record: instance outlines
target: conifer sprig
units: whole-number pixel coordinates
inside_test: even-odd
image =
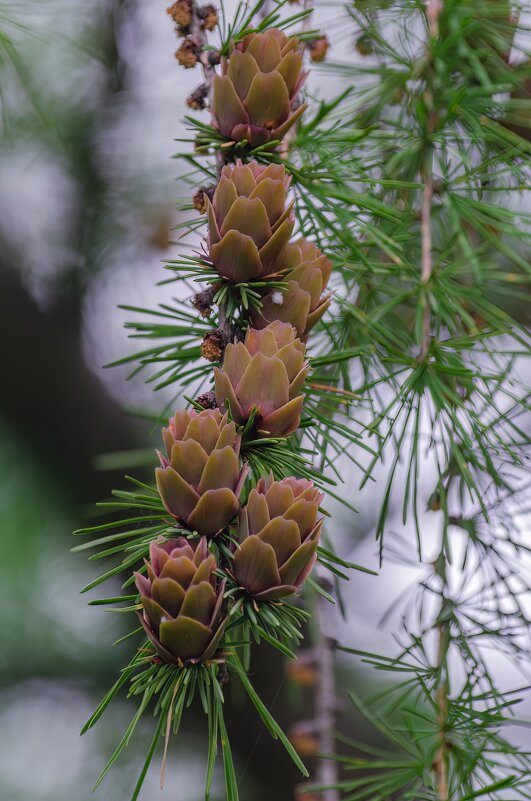
[[[396,656],[355,652],[362,662],[395,677],[371,698],[352,693],[355,706],[389,744],[375,749],[344,737],[346,777],[339,786],[344,799],[375,797],[450,799],[528,797],[529,753],[514,746],[510,730],[519,723],[515,708],[527,690],[503,693],[491,657],[493,649],[517,665],[530,654],[529,623],[523,598],[529,596],[528,559],[519,529],[519,504],[527,495],[529,393],[519,369],[529,350],[529,319],[516,297],[528,298],[529,215],[520,202],[529,181],[529,129],[520,115],[520,136],[515,136],[512,95],[521,91],[529,71],[529,55],[520,51],[518,11],[507,4],[446,2],[353,4],[347,11],[357,26],[359,49],[368,58],[360,65],[328,63],[325,68],[350,79],[354,86],[340,109],[345,129],[366,131],[355,156],[341,162],[340,169],[354,203],[357,188],[367,187],[380,204],[349,225],[359,240],[350,250],[356,281],[355,297],[342,302],[342,316],[330,322],[344,345],[372,343],[372,349],[360,354],[364,382],[353,387],[361,397],[370,396],[375,414],[367,429],[380,434],[377,456],[368,465],[361,484],[368,482],[382,455],[389,466],[377,528],[381,555],[422,569],[422,575],[385,619],[398,627]],[[418,557],[413,557],[410,543],[388,531],[392,505],[401,505],[403,522],[412,514]],[[419,480],[428,453],[435,462],[436,481],[431,493],[419,492]],[[434,551],[434,533],[441,539]]]

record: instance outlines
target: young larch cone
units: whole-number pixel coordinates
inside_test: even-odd
[[[227,165],[222,170],[219,182],[212,197],[212,202],[205,198],[209,229],[209,255],[217,271],[226,279],[236,282],[243,282],[274,273],[278,259],[288,242],[294,227],[294,222],[291,212],[293,204],[286,205],[286,195],[290,180],[283,165],[272,164],[265,166],[252,162],[245,165],[238,162],[233,166]]]
[[[297,38],[288,38],[281,30],[272,28],[262,33],[251,33],[238,42],[227,59],[222,59],[222,74],[214,76],[212,106],[214,124],[224,136],[235,142],[247,141],[253,147],[274,140],[281,140],[305,110],[306,104],[296,108],[299,92],[306,76],[302,71],[302,56]]]
[[[239,508],[239,498],[247,472],[246,468],[240,468],[239,454],[241,437],[237,434],[235,423],[230,421],[217,409],[207,409],[200,412],[178,411],[163,432],[167,455],[159,454],[161,466],[155,470],[158,490],[166,510],[183,526],[201,535],[214,536],[225,528],[235,516]]]
[[[214,656],[223,633],[224,621],[222,609],[225,580],[219,582],[216,575],[216,564],[214,556],[208,552],[207,542],[204,537],[194,543],[183,538],[168,540],[162,538],[150,544],[150,561],[146,560],[147,577],[137,572],[135,578],[143,609],[139,617],[150,640],[163,661],[172,664],[196,663],[208,660]]]
[[[231,418],[241,425],[245,425],[254,409],[256,413],[254,429],[258,437],[287,437],[299,427],[303,401],[300,391],[309,370],[308,364],[305,360],[305,347],[300,339],[295,338],[295,331],[291,325],[276,320],[262,330],[248,329],[244,342],[226,345],[222,369],[214,367],[216,398],[221,411],[230,411]]]
[[[323,521],[317,514],[324,496],[310,481],[291,477],[274,482],[271,476],[268,481],[263,478],[259,479],[257,487],[250,492],[247,504],[240,512],[239,521],[240,548],[236,552],[233,565],[233,573],[238,584],[257,600],[271,600],[295,594],[309,575],[314,565]]]
[[[290,323],[294,326],[299,337],[306,338],[309,332],[321,318],[330,305],[332,295],[323,295],[331,275],[332,263],[317,246],[303,238],[287,246],[279,260],[279,268],[293,267],[282,278],[287,284],[287,289],[276,289],[263,296],[261,309],[253,309],[251,316],[251,323],[256,328],[262,328],[275,319]]]

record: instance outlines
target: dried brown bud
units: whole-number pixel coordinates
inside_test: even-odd
[[[440,511],[441,507],[441,499],[439,491],[435,490],[429,498],[427,507],[429,511]]]
[[[396,89],[391,98],[390,103],[393,105],[401,105],[404,99],[405,93],[404,87],[399,86]]]
[[[311,758],[315,756],[319,749],[319,744],[318,739],[314,733],[305,730],[304,724],[300,725],[294,725],[289,732],[289,739],[297,752],[302,758]]]
[[[373,44],[371,38],[366,34],[362,34],[356,41],[355,48],[360,55],[366,56],[371,55],[374,51]]]
[[[193,202],[195,209],[201,213],[206,213],[206,197],[212,202],[213,195],[217,185],[209,185],[207,186],[203,185],[198,189],[193,198]]]
[[[192,304],[199,312],[202,317],[208,318],[212,311],[211,307],[217,290],[214,286],[196,294],[192,300]]]
[[[186,101],[189,108],[196,110],[204,110],[206,107],[206,101],[208,94],[208,89],[207,84],[203,83],[196,88],[189,96]]]
[[[220,52],[216,50],[211,50],[213,51],[209,51],[208,58],[209,64],[212,66],[217,66],[220,64],[221,60],[221,54]]]
[[[181,45],[176,52],[175,56],[179,63],[186,69],[193,68],[197,64],[200,47],[195,37],[187,35]]]
[[[317,682],[317,672],[315,666],[312,664],[302,662],[299,660],[288,662],[288,674],[290,678],[303,688],[312,688],[316,686]]]
[[[309,41],[308,45],[311,61],[315,63],[319,63],[325,60],[330,44],[327,36],[324,35],[316,39]]]
[[[192,0],[177,0],[173,5],[167,8],[167,12],[174,21],[178,28],[187,29],[190,24],[192,17]]]
[[[200,188],[193,196],[193,206],[199,213],[203,214],[206,212],[205,199],[204,191]]]
[[[196,403],[200,405],[204,409],[217,409],[217,403],[214,390],[210,390],[196,398]]]
[[[213,4],[208,4],[198,8],[198,16],[202,21],[202,27],[207,31],[213,31],[218,23],[218,13],[216,8]]]
[[[478,313],[472,310],[471,314],[478,330],[482,330],[486,328],[488,324],[484,317],[483,317]]]
[[[220,329],[216,329],[205,334],[201,347],[202,354],[205,359],[211,362],[219,362],[221,358],[223,350],[223,334]]]

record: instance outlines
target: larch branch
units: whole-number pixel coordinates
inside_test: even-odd
[[[333,622],[330,618],[333,613],[333,605],[325,598],[319,595],[317,602],[318,636],[315,646],[315,659],[317,671],[317,681],[315,711],[316,730],[318,735],[320,752],[331,757],[335,754],[334,734],[337,706],[337,700],[335,678],[335,641],[331,635],[333,628]],[[319,785],[330,787],[338,784],[339,777],[337,760],[332,758],[319,759],[317,770],[317,781]],[[329,789],[322,792],[322,801],[339,801],[339,791],[335,789]],[[327,576],[320,582],[330,584]]]
[[[422,195],[421,216],[421,279],[424,285],[428,284],[431,278],[433,267],[432,238],[432,208],[434,188],[432,157],[432,144],[427,142],[421,171],[421,175],[424,186]],[[422,337],[419,355],[421,360],[427,357],[430,340],[431,314],[427,291],[424,296],[424,306],[422,332]],[[433,39],[437,37],[439,32],[439,16],[441,8],[441,0],[427,0],[426,13],[430,38]],[[428,134],[432,134],[436,124],[436,112],[432,111],[429,116],[428,123]],[[431,52],[431,41],[428,47],[428,71],[432,73]]]
[[[446,730],[448,711],[447,685],[445,664],[446,660],[446,650],[447,624],[440,620],[437,626],[438,636],[437,668],[439,675],[439,682],[436,692],[435,698],[437,709],[438,744],[433,767],[435,778],[438,801],[448,801],[448,788],[447,751]],[[441,617],[445,603],[444,596],[441,607]]]

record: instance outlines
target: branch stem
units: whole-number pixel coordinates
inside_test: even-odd
[[[428,284],[431,279],[433,268],[432,229],[432,209],[434,189],[432,144],[427,141],[421,169],[421,176],[424,186],[422,195],[421,214],[421,279],[424,285]],[[421,360],[425,359],[429,351],[431,320],[431,314],[428,294],[427,291],[424,295],[424,304],[422,328],[422,336],[419,356]],[[430,38],[432,40],[438,36],[439,30],[438,21],[440,10],[440,0],[427,0],[426,13]],[[428,137],[436,127],[437,117],[436,111],[432,109],[428,116],[427,131]],[[433,73],[433,66],[431,60],[431,41],[428,50],[428,73]],[[434,102],[432,97],[429,102]],[[428,90],[425,96],[429,96]]]
[[[211,63],[210,56],[211,51],[207,49],[208,45],[208,40],[207,33],[204,28],[203,22],[198,13],[198,6],[196,2],[192,2],[191,9],[192,18],[189,27],[189,32],[201,48],[198,58],[201,64],[205,83],[208,90],[208,97],[210,103],[214,77],[216,73],[215,66]]]
[[[335,641],[331,635],[333,628],[333,622],[330,618],[333,613],[333,606],[324,598],[318,595],[317,606],[318,637],[315,646],[315,660],[318,678],[315,711],[315,720],[319,741],[319,749],[321,753],[332,756],[335,754],[334,730],[335,726],[337,703],[335,684]],[[332,758],[319,759],[317,770],[317,781],[319,785],[333,788],[322,791],[321,797],[322,801],[339,801],[339,791],[332,786],[339,784],[338,761]],[[327,575],[325,579],[321,578],[321,583],[330,583]]]
[[[434,775],[436,792],[438,801],[448,801],[449,797],[448,770],[448,745],[447,734],[449,678],[447,661],[450,636],[449,622],[447,611],[448,604],[447,561],[445,529],[443,529],[439,556],[434,564],[434,573],[440,580],[440,605],[438,615],[434,627],[437,633],[436,674],[437,679],[435,691],[436,718],[437,728],[437,746],[432,768]],[[453,477],[449,474],[443,496],[448,497]],[[443,526],[448,525],[444,520]]]
[[[427,284],[431,278],[433,266],[432,259],[432,240],[431,219],[433,195],[433,173],[430,165],[426,164],[423,173],[423,177],[424,187],[422,197],[421,220],[421,279],[424,284]],[[421,360],[426,357],[429,349],[430,337],[431,314],[428,295],[424,296],[424,304],[422,338],[419,356]]]
[[[438,22],[441,9],[441,0],[427,0],[426,13],[428,21],[428,25],[430,36],[434,38],[438,36],[439,28]]]
[[[448,801],[448,781],[447,758],[446,728],[448,712],[447,684],[446,675],[446,624],[439,619],[437,626],[438,636],[437,668],[440,676],[435,698],[437,707],[438,745],[433,765],[438,801]],[[441,607],[441,618],[444,608],[445,600],[443,596]]]
[[[321,792],[321,801],[339,801],[340,795],[337,787],[339,780],[338,760],[332,758],[336,751],[334,733],[337,708],[337,700],[335,676],[335,651],[336,641],[331,635],[334,626],[332,606],[328,600],[319,594],[316,599],[317,631],[314,649],[317,680],[314,721],[319,743],[319,752],[327,755],[331,758],[320,759],[317,768],[317,784],[331,788]],[[286,159],[300,123],[287,133],[285,143],[285,151],[281,152],[282,157]],[[324,589],[331,590],[332,588],[326,569],[318,578]],[[302,28],[305,33],[310,29],[312,15],[308,14],[303,21]],[[303,6],[304,10],[313,10],[315,0],[304,0]]]
[[[192,18],[189,28],[190,33],[201,47],[201,51],[198,57],[201,64],[204,80],[207,90],[207,95],[210,108],[212,108],[212,95],[214,78],[216,74],[216,69],[210,58],[212,51],[207,49],[208,43],[208,38],[207,33],[204,28],[202,20],[199,15],[197,2],[192,2],[191,10]],[[222,333],[223,350],[228,343],[234,338],[234,328],[230,320],[227,316],[227,307],[226,303],[221,303],[219,307],[219,327]],[[219,150],[216,156],[216,164],[218,181],[224,164],[222,153]]]

